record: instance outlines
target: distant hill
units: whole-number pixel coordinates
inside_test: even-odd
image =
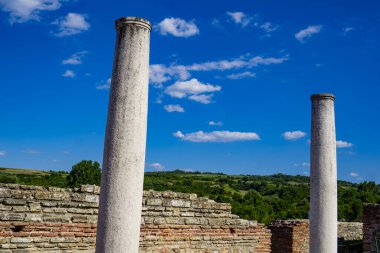
[[[178,192],[193,193],[213,199],[218,202],[227,202],[232,204],[232,212],[245,219],[257,220],[266,223],[278,219],[288,219],[307,218],[309,207],[309,177],[278,174],[266,176],[252,175],[227,175],[222,173],[194,172],[186,172],[178,170],[165,172],[145,172],[144,189],[151,189],[161,191],[169,190]],[[358,184],[345,181],[338,181],[339,220],[358,221],[362,217],[362,203],[380,203],[380,186],[371,181]],[[66,187],[66,179],[68,173],[63,171],[58,172],[5,168],[0,168],[0,183],[13,183],[48,186]]]

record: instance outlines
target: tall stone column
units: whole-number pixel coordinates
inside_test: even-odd
[[[116,28],[117,34],[108,111],[108,115],[104,149],[103,165],[96,244],[96,253],[137,253],[139,248],[139,242],[142,202],[147,122],[149,63],[149,48],[151,25],[147,20],[133,17],[127,17],[116,20]]]
[[[337,253],[337,171],[336,148],[335,119],[334,110],[334,95],[330,94],[316,94],[311,96],[312,104],[311,154],[310,155],[311,166],[310,181],[310,211],[309,215],[310,221],[310,253]]]

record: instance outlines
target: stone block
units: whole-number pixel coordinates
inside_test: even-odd
[[[31,202],[29,203],[28,204],[29,208],[31,212],[40,212],[42,210],[41,207],[40,203],[36,202]]]
[[[146,205],[151,206],[158,206],[162,205],[162,199],[156,198],[152,198],[154,199],[146,199]]]
[[[40,200],[50,200],[51,198],[51,193],[47,191],[36,191],[34,194],[35,199]]]
[[[59,204],[56,202],[50,202],[44,201],[46,202],[42,202],[39,204],[43,207],[55,207]]]
[[[21,213],[0,213],[0,220],[3,221],[22,221],[24,220],[25,214]]]
[[[94,187],[95,189],[94,185],[81,185],[80,188],[80,192],[89,193],[93,193],[94,191]]]
[[[30,238],[26,237],[12,237],[10,241],[12,243],[22,244],[25,243],[30,243],[32,242]]]
[[[29,211],[29,207],[27,206],[13,206],[12,209],[13,212],[20,212],[24,213]]]
[[[99,203],[99,197],[98,195],[94,195],[86,194],[85,197],[84,201],[86,202],[95,203]]]
[[[12,208],[12,206],[8,206],[1,204],[0,205],[0,211],[10,211]]]
[[[70,199],[70,194],[66,192],[52,192],[51,197],[52,200],[65,201],[69,201]]]
[[[12,198],[19,199],[31,199],[32,195],[33,196],[31,192],[30,191],[20,190],[11,190],[11,194]]]
[[[3,204],[10,205],[26,205],[27,201],[26,203],[26,200],[20,199],[4,199]]]
[[[0,198],[7,198],[11,197],[11,194],[10,189],[4,188],[0,188]]]
[[[40,214],[33,214],[27,213],[24,219],[24,221],[29,222],[31,221],[36,222],[42,222],[42,215]]]

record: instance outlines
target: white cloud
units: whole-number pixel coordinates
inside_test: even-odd
[[[221,126],[224,124],[220,121],[209,121],[208,125],[213,126]]]
[[[6,154],[7,152],[3,150],[0,150],[0,157],[2,157],[6,156]]]
[[[65,16],[65,17],[55,21],[56,22],[52,23],[58,25],[58,32],[54,34],[58,37],[61,37],[70,36],[81,33],[88,30],[90,27],[90,25],[87,20],[86,21],[87,16],[83,14],[74,13],[70,13]]]
[[[249,77],[256,77],[256,74],[249,71],[244,71],[246,72],[238,73],[234,73],[227,76],[228,79],[233,79],[233,80],[246,78]]]
[[[21,23],[26,22],[30,20],[34,20],[39,21],[40,19],[40,13],[43,11],[53,11],[59,9],[61,6],[59,0],[0,0],[0,7],[4,12],[8,12],[10,14],[9,21],[11,24],[16,23]]]
[[[188,97],[188,99],[204,104],[210,104],[212,101],[213,94],[205,95],[206,94],[203,94],[199,95],[192,95]]]
[[[61,75],[64,77],[70,78],[74,78],[75,76],[75,72],[71,70],[67,70]]]
[[[283,139],[290,140],[296,140],[302,138],[306,136],[306,133],[301,131],[288,131],[286,132],[285,132],[281,135],[285,138]]]
[[[236,24],[240,24],[242,27],[246,27],[252,20],[252,17],[242,12],[227,12],[227,13]]]
[[[154,65],[150,65],[149,70],[150,71],[149,78],[151,83],[156,85],[160,87],[161,84],[169,80],[173,77],[177,78],[181,80],[185,80],[189,78],[190,74],[186,68],[186,66],[178,65],[172,65],[168,67],[162,64],[152,64]]]
[[[223,26],[221,24],[219,19],[214,18],[211,23],[212,25],[218,29],[221,29],[219,30],[223,29]]]
[[[110,89],[111,82],[111,78],[109,78],[104,82],[103,82],[96,86],[96,89],[99,90],[106,90]]]
[[[355,178],[359,177],[359,174],[355,172],[350,172],[350,176],[352,177],[356,177]]]
[[[300,163],[295,163],[294,166],[299,167],[310,167],[310,163],[304,162]]]
[[[146,166],[151,168],[155,170],[156,171],[164,171],[165,169],[165,167],[161,164],[156,162],[156,163],[147,164]]]
[[[348,148],[353,146],[353,144],[345,141],[337,140],[336,143],[336,147],[339,148]]]
[[[82,64],[82,59],[87,53],[87,51],[81,51],[72,55],[68,58],[63,60],[62,63],[64,65],[78,65]]]
[[[279,26],[277,25],[275,25],[270,22],[266,22],[257,26],[259,26],[259,28],[260,28],[266,32],[266,33],[270,33],[275,31],[279,29]]]
[[[174,78],[181,80],[186,80],[191,76],[190,72],[195,71],[220,71],[236,69],[245,68],[250,68],[257,67],[261,65],[265,65],[266,66],[276,64],[280,64],[288,60],[288,56],[280,57],[267,57],[257,56],[250,58],[246,55],[237,58],[228,60],[212,61],[200,63],[196,63],[189,65],[174,65],[166,66],[162,64],[155,64],[150,66],[150,81],[151,83],[159,86],[163,83]],[[245,75],[250,75],[249,73],[245,73]]]
[[[188,37],[193,36],[199,34],[199,30],[195,23],[194,24],[194,20],[188,21],[178,18],[165,18],[165,19],[156,25],[155,28],[161,35],[165,35],[170,34],[176,37]]]
[[[356,29],[353,28],[355,27],[346,27],[344,28],[343,29],[343,34],[346,35],[350,32],[351,32]]]
[[[295,34],[295,37],[298,41],[303,42],[304,42],[306,38],[309,38],[313,36],[313,35],[318,33],[321,32],[322,28],[322,25],[312,25],[314,26],[309,26],[306,28],[302,30],[301,30]]]
[[[35,155],[39,155],[41,152],[37,150],[31,149],[25,149],[27,150],[23,150],[22,152],[28,154]]]
[[[165,89],[165,93],[166,93],[172,97],[179,98],[184,98],[188,96],[189,95],[197,95],[203,93],[220,91],[221,87],[216,85],[206,84],[201,83],[196,79],[194,78],[188,81],[178,81],[173,84],[169,86]],[[192,99],[195,100],[197,99]]]
[[[181,131],[178,131],[172,134],[174,136],[181,139],[185,141],[196,142],[224,142],[245,141],[260,140],[260,138],[258,134],[253,132],[240,132],[222,131],[218,131],[206,132],[200,131],[192,133],[183,134]]]
[[[165,105],[164,108],[167,112],[185,112],[184,108],[181,105],[177,104],[172,104],[168,105]]]

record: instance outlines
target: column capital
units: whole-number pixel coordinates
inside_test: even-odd
[[[310,96],[312,97],[310,97],[312,101],[315,100],[330,99],[334,101],[335,100],[335,96],[333,94],[329,93],[320,93],[318,94],[314,94]]]
[[[115,27],[117,30],[122,27],[128,24],[132,24],[136,25],[141,26],[148,29],[150,32],[152,28],[152,27],[151,23],[147,20],[142,18],[136,17],[124,17],[117,19],[115,22]]]

